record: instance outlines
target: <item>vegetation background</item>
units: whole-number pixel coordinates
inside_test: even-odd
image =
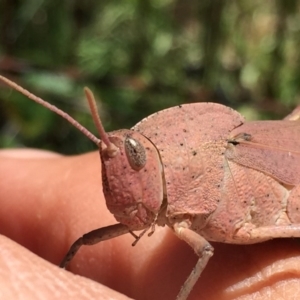
[[[298,0],[234,0],[230,1],[220,0],[106,0],[98,1],[64,0],[0,0],[0,73],[6,76],[67,112],[89,129],[94,129],[83,95],[83,87],[88,86],[94,91],[99,101],[100,112],[107,130],[129,128],[146,116],[161,109],[179,104],[205,101],[218,102],[237,109],[249,119],[281,118],[300,102],[300,4]],[[34,147],[48,149],[67,154],[75,154],[95,149],[91,142],[64,120],[1,84],[0,89],[0,147]]]

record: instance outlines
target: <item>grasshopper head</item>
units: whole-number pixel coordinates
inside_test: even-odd
[[[160,209],[163,199],[163,190],[162,169],[158,152],[154,145],[145,137],[139,133],[129,130],[120,130],[108,134],[108,139],[110,143],[108,145],[103,141],[101,142],[100,151],[102,166],[103,189],[107,206],[110,211],[115,217],[117,221],[126,225],[132,230],[139,230],[150,226],[155,219]]]
[[[87,88],[84,89],[86,97],[88,101],[94,122],[101,138],[101,141],[73,118],[63,111],[31,93],[10,80],[0,75],[0,80],[29,98],[61,116],[68,121],[85,135],[99,147],[100,151],[102,164],[103,186],[104,193],[108,209],[112,212],[117,220],[121,223],[128,226],[129,230],[140,230],[149,227],[156,219],[160,209],[163,199],[163,177],[159,154],[156,148],[149,140],[139,133],[129,130],[122,130],[107,134],[103,128],[102,123],[98,114],[96,102],[93,93]]]
[[[153,224],[156,219],[163,201],[163,179],[162,168],[158,152],[154,145],[145,137],[139,133],[131,130],[123,130],[117,131],[107,134],[104,129],[96,108],[96,103],[93,94],[89,89],[85,88],[85,93],[90,107],[94,122],[101,138],[101,143],[96,142],[100,150],[100,154],[102,163],[103,190],[107,206],[110,211],[120,223],[128,226],[129,230],[141,230],[146,228]]]

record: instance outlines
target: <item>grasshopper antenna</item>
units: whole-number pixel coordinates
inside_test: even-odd
[[[109,139],[107,134],[105,131],[98,113],[98,111],[96,103],[94,96],[92,92],[89,88],[85,87],[84,90],[90,109],[93,119],[95,125],[97,129],[102,141],[107,147],[105,150],[108,156],[112,158],[113,157],[117,155],[118,149]]]
[[[74,126],[92,141],[98,146],[99,146],[100,142],[100,140],[73,118],[71,116],[55,106],[36,96],[27,90],[23,88],[14,82],[10,80],[5,77],[0,75],[0,80],[2,81],[12,88],[21,93],[30,99],[39,104],[43,106],[64,118],[65,119]]]
[[[14,82],[5,77],[0,75],[0,80],[12,88],[21,93],[30,99],[59,115],[65,119],[80,131],[93,142],[99,147],[100,143],[100,139],[99,139],[77,121],[68,114],[63,111],[55,106],[36,96],[27,90],[23,88]],[[98,113],[97,108],[96,102],[93,94],[90,89],[86,88],[85,87],[84,91],[89,104],[90,109],[95,125],[102,140],[107,147],[107,152],[110,157],[116,156],[117,151],[117,147],[111,142],[110,142],[107,134],[105,131]]]

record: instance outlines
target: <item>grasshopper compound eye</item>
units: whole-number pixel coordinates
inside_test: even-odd
[[[131,137],[127,137],[125,140],[125,150],[128,160],[129,163],[132,168],[133,169],[137,171],[141,170],[145,165],[146,163],[146,153],[145,149],[141,144],[140,142],[135,139]]]

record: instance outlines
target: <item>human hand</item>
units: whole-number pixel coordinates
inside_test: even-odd
[[[39,296],[45,299],[65,298],[80,299],[126,299],[126,297],[114,291],[118,291],[136,299],[174,299],[180,288],[195,264],[197,257],[187,245],[176,238],[168,228],[157,228],[151,237],[144,236],[135,247],[130,246],[133,241],[132,235],[126,235],[91,246],[83,246],[69,265],[70,273],[57,267],[73,242],[83,234],[91,230],[116,223],[113,217],[106,208],[101,186],[101,167],[99,155],[97,152],[78,156],[66,157],[47,152],[31,150],[0,151],[0,229],[2,234],[0,252],[0,289],[2,298],[33,298]],[[213,244],[215,252],[199,280],[189,299],[248,299],[293,299],[300,298],[299,283],[300,274],[299,243],[291,239],[281,239],[260,244],[243,246],[219,244]],[[73,276],[72,272],[83,277]],[[99,283],[109,286],[110,290]]]

